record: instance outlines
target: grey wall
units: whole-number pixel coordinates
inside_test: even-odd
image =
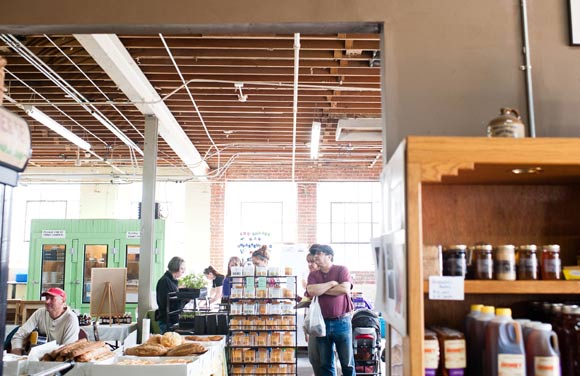
[[[387,123],[387,149],[389,156],[405,135],[443,135],[484,136],[487,122],[498,114],[500,106],[516,107],[526,116],[524,74],[519,69],[522,62],[519,0],[297,0],[293,1],[233,0],[209,1],[177,0],[170,3],[148,0],[125,2],[106,0],[89,3],[72,0],[64,0],[56,2],[11,1],[3,5],[0,14],[0,32],[81,31],[87,32],[146,31],[153,33],[166,30],[189,32],[212,30],[218,32],[266,29],[296,31],[296,24],[326,23],[329,31],[345,23],[385,23],[385,68]],[[528,0],[528,8],[538,137],[580,137],[580,47],[568,46],[568,0]]]

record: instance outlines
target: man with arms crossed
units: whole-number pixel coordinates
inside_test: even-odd
[[[326,337],[316,337],[316,343],[319,350],[321,367],[319,374],[325,376],[336,376],[336,370],[334,360],[333,344],[335,345],[341,365],[343,376],[355,376],[354,357],[352,343],[352,335],[351,314],[353,307],[350,295],[352,284],[350,273],[346,267],[333,264],[333,257],[334,253],[331,247],[327,245],[314,244],[310,247],[309,251],[314,257],[319,270],[311,272],[308,277],[307,293],[311,296],[318,296],[319,301],[326,328]]]
[[[79,332],[79,323],[76,314],[70,310],[66,305],[66,292],[59,288],[51,288],[40,295],[46,297],[45,308],[41,308],[35,311],[27,321],[18,330],[14,335],[11,341],[12,353],[18,354],[22,354],[25,341],[33,331],[37,329],[40,335],[45,335],[48,342],[55,340],[57,344],[62,345],[74,342],[78,340]]]

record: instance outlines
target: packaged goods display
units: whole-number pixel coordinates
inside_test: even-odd
[[[556,244],[550,245],[544,245],[542,248],[541,273],[542,280],[557,280],[561,279],[562,268],[560,256],[560,246]]]
[[[473,266],[475,270],[474,275],[474,279],[485,280],[492,280],[494,277],[494,270],[492,250],[492,245],[476,245],[471,249],[473,260]]]
[[[295,374],[296,370],[297,319],[294,298],[296,294],[296,276],[274,275],[269,272],[278,272],[279,269],[257,267],[255,271],[256,275],[245,275],[241,286],[237,286],[237,293],[234,298],[233,289],[230,301],[228,350],[230,355],[229,370],[229,375],[282,374]]]
[[[558,337],[552,329],[552,324],[538,323],[531,326],[528,334],[525,339],[526,366],[528,370],[528,374],[536,375],[557,376],[561,375],[560,358],[560,351],[558,341]]]
[[[491,376],[502,374],[509,372],[515,375],[525,376],[526,372],[525,368],[526,364],[523,337],[520,325],[516,321],[512,319],[510,308],[496,308],[496,317],[489,322],[485,330],[484,365],[484,375]]]
[[[425,329],[424,350],[424,360],[425,376],[435,376],[439,365],[440,353],[439,343],[437,337],[436,333],[429,329]]]
[[[569,306],[579,302],[580,280],[557,280],[558,264],[563,268],[575,264],[580,245],[578,226],[580,219],[578,188],[579,174],[570,174],[566,169],[580,166],[579,154],[575,152],[580,146],[579,140],[545,138],[541,140],[498,138],[483,139],[467,137],[408,137],[393,154],[388,163],[383,183],[386,188],[388,226],[390,231],[406,234],[405,244],[407,273],[400,279],[406,282],[407,326],[396,330],[407,341],[403,345],[404,360],[401,374],[406,376],[424,373],[424,329],[437,325],[461,330],[464,316],[470,312],[470,305],[477,303],[511,308],[515,319],[523,318],[552,324],[552,330],[558,335],[563,375],[568,375],[565,357],[568,349],[577,347],[561,345],[567,340],[557,333],[565,333],[564,324],[566,315],[572,313],[572,308],[553,313],[542,310],[543,305],[528,305],[528,301],[543,300],[550,303],[561,302]],[[466,261],[468,273],[465,283],[451,278],[428,278],[436,274],[438,244],[467,244]],[[494,249],[502,245],[514,245],[515,256],[491,254],[493,262],[501,261],[503,275],[476,274],[477,256],[473,245],[488,244]],[[498,352],[503,359],[501,375],[523,374],[521,366],[528,361],[513,362],[510,357],[517,354]],[[515,322],[503,328],[515,334],[514,326],[526,327],[532,323]],[[399,240],[387,238],[386,250],[397,246]],[[554,246],[544,255],[545,244],[559,246],[559,252],[554,252]],[[466,374],[478,375],[471,370],[472,362],[468,361]],[[542,368],[541,372],[553,372],[549,365]],[[391,348],[388,354],[392,357],[397,352]],[[541,261],[548,261],[546,269]],[[470,335],[466,333],[468,348]],[[532,370],[524,366],[528,375]],[[473,355],[467,350],[468,360]],[[486,329],[492,324],[487,321]]]
[[[494,266],[495,276],[497,280],[501,280],[510,281],[516,280],[516,273],[515,250],[515,245],[499,245],[493,249],[494,255]]]
[[[448,276],[458,276],[465,277],[467,274],[467,270],[466,245],[451,245],[443,247],[443,275]]]
[[[560,245],[556,244],[546,245],[541,247],[531,244],[516,246],[509,244],[494,246],[490,244],[477,244],[472,246],[460,245],[436,246],[423,246],[424,257],[423,264],[425,276],[435,275],[454,276],[462,276],[467,279],[484,280],[502,280],[506,281],[521,280],[560,280],[566,269],[567,274],[566,279],[580,279],[580,267],[572,266],[563,267],[560,255]]]
[[[520,280],[535,280],[539,279],[539,266],[536,251],[538,246],[534,245],[523,245],[518,247],[517,256],[518,254],[517,277]]]
[[[440,352],[438,374],[444,376],[464,376],[464,371],[467,365],[466,354],[466,344],[464,334],[460,331],[445,327],[434,326],[429,328],[434,332],[435,332],[439,343]]]

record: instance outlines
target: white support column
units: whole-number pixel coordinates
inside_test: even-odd
[[[154,227],[154,214],[156,179],[156,165],[158,141],[158,120],[155,116],[149,115],[145,115],[145,136],[142,197],[141,204],[141,241],[139,271],[139,282],[138,295],[139,299],[138,308],[138,335],[139,341],[141,336],[142,320],[148,311],[152,309],[152,297],[156,282],[152,279],[154,270],[153,266],[155,251],[156,253],[154,237],[155,232]]]

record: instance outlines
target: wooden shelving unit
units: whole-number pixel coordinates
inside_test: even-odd
[[[470,304],[477,303],[512,308],[515,317],[525,317],[530,301],[568,301],[580,298],[580,281],[465,281],[465,301],[430,301],[428,295],[428,285],[423,274],[423,245],[470,244],[481,242],[492,244],[561,244],[562,265],[574,265],[580,248],[580,161],[580,138],[539,138],[531,139],[448,137],[408,137],[399,147],[385,167],[383,179],[386,216],[385,232],[404,230],[406,235],[407,287],[406,291],[407,315],[407,332],[397,346],[391,346],[391,358],[402,358],[402,375],[423,375],[423,343],[425,326],[435,324],[461,329],[463,320]]]

